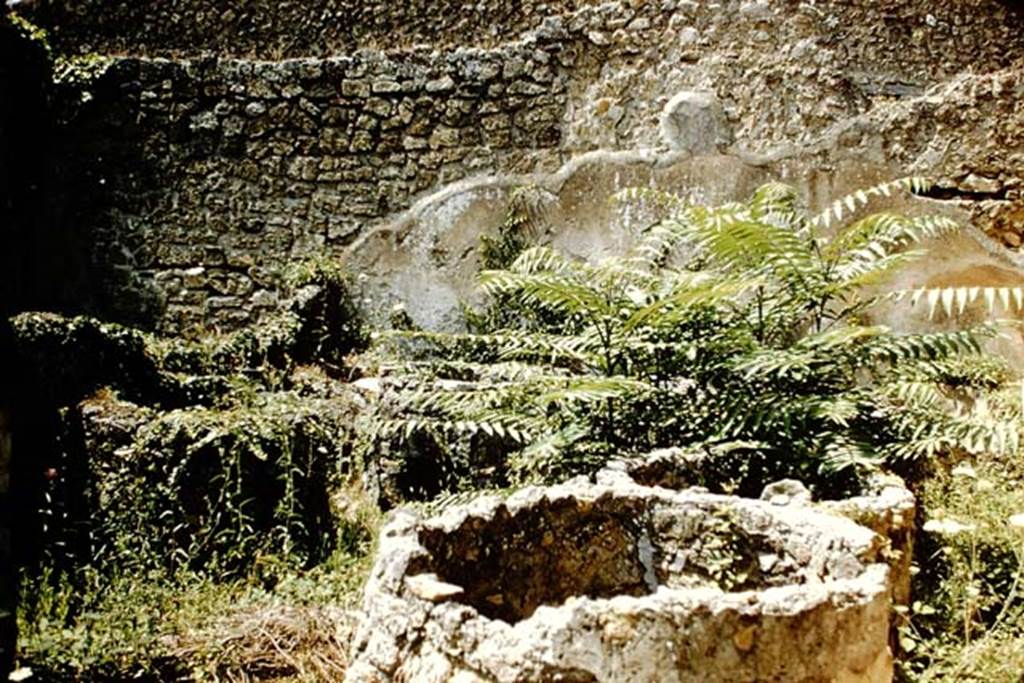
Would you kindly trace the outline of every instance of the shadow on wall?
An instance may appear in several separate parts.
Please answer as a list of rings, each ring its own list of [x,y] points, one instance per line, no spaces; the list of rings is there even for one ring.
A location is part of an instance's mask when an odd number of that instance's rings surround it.
[[[166,305],[151,283],[140,275],[151,265],[160,236],[148,234],[144,221],[136,217],[148,214],[147,207],[168,183],[166,176],[144,152],[137,89],[130,76],[124,80],[88,75],[80,81],[68,77],[54,88],[53,105],[58,152],[52,159],[52,175],[61,195],[53,211],[53,229],[75,244],[74,265],[83,285],[76,289],[87,295],[77,299],[73,296],[56,310],[87,313],[104,320],[153,330]],[[174,136],[178,132],[169,126],[165,136]]]
[[[39,309],[82,309],[88,288],[78,252],[78,241],[70,231],[55,228],[58,199],[53,174],[53,160],[56,149],[55,128],[50,106],[50,86],[51,66],[45,48],[28,37],[25,31],[4,16],[0,20],[0,311],[5,317],[20,310]]]
[[[104,238],[104,228],[95,219],[110,205],[120,188],[105,183],[111,164],[139,164],[139,173],[145,173],[137,157],[127,160],[131,130],[126,121],[105,116],[106,136],[88,137],[89,123],[78,123],[90,113],[73,85],[60,92],[53,84],[53,65],[46,46],[34,38],[5,11],[0,17],[0,316],[5,317],[21,311],[42,310],[73,314],[89,314],[114,321],[149,326],[158,314],[159,302],[144,288],[127,286],[132,270],[118,266],[123,253],[102,247],[110,242]]]
[[[88,219],[89,211],[109,201],[110,193],[86,191],[84,183],[102,170],[98,161],[86,159],[86,149],[69,155],[68,136],[58,123],[51,60],[45,45],[34,39],[0,4],[0,677],[5,678],[13,659],[15,636],[16,565],[25,565],[31,539],[37,530],[41,474],[59,446],[55,434],[56,410],[41,401],[12,348],[8,317],[20,311],[39,310],[91,314],[145,324],[149,309],[134,302],[105,295],[110,289],[111,259],[96,259],[96,233]],[[70,203],[67,190],[82,191],[82,196]]]

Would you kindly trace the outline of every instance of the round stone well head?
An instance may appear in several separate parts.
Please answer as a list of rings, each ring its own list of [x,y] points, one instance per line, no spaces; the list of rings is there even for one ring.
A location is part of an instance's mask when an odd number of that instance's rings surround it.
[[[488,496],[427,519],[406,511],[395,514],[383,530],[377,560],[369,580],[347,681],[884,681],[891,676],[888,636],[889,596],[886,566],[878,562],[881,542],[876,534],[843,518],[810,510],[699,492],[674,492],[629,484],[597,485],[576,482],[556,487],[524,489],[506,500]]]
[[[889,577],[894,603],[904,605],[910,604],[911,569],[916,525],[916,499],[900,477],[882,472],[875,472],[858,478],[856,487],[846,491],[846,495],[813,502],[816,508],[846,517],[878,534],[886,540],[887,545],[882,554],[890,569]],[[659,449],[638,457],[613,460],[595,476],[598,482],[609,485],[623,483],[681,491],[698,487],[715,492],[730,491],[738,483],[744,488],[739,476],[744,458],[712,457],[702,452],[677,448]],[[811,505],[812,494],[801,482],[789,479],[751,487],[756,477],[746,483],[746,495],[757,496],[776,505]]]

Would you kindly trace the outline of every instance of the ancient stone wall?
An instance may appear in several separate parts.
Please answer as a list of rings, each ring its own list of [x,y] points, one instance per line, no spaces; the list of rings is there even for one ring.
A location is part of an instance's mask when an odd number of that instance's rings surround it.
[[[26,3],[25,12],[36,22],[53,28],[54,42],[63,50],[79,53],[177,55],[209,51],[222,55],[278,58],[335,54],[369,46],[391,48],[426,43],[432,45],[490,45],[515,40],[523,33],[539,26],[546,17],[582,6],[600,4],[600,0],[479,0],[471,3],[460,0],[412,0],[404,3],[391,0],[324,0],[314,3],[291,0],[252,0],[242,3],[226,3],[216,0],[188,0],[171,3],[124,0],[44,0]]]
[[[248,3],[222,11],[210,0],[183,4],[30,1],[17,5],[48,28],[58,51],[100,53],[61,72],[67,101],[57,145],[65,206],[57,218],[87,242],[95,308],[106,317],[173,330],[235,327],[274,307],[280,270],[296,259],[355,251],[354,268],[381,283],[407,282],[374,303],[403,297],[411,290],[450,311],[461,293],[427,271],[435,267],[471,269],[477,235],[499,223],[508,196],[490,189],[484,201],[453,181],[483,179],[473,190],[536,182],[560,196],[565,216],[551,229],[586,256],[607,247],[614,230],[600,209],[610,193],[628,184],[672,182],[679,174],[652,175],[604,157],[573,161],[586,152],[635,154],[661,169],[684,161],[688,192],[730,199],[750,188],[752,177],[788,176],[821,203],[841,190],[912,172],[942,176],[956,187],[977,170],[994,190],[968,207],[977,216],[998,212],[997,230],[1011,245],[1021,232],[1012,223],[1016,177],[1024,174],[1015,64],[1024,58],[1024,38],[1012,3],[983,0],[936,4],[919,0],[797,3],[787,0],[553,2],[403,3],[370,2]],[[385,249],[363,249],[373,234],[384,235]],[[412,317],[432,326],[441,318],[432,311]],[[431,220],[405,210],[431,205]],[[1001,74],[986,91],[979,74]],[[999,207],[981,206],[981,199],[998,199]]]
[[[93,225],[95,259],[112,261],[107,290],[134,292],[130,306],[162,320],[163,328],[182,330],[193,324],[233,327],[276,305],[276,284],[289,261],[331,253],[352,240],[369,223],[407,207],[416,194],[467,175],[522,165],[529,170],[550,165],[560,141],[566,85],[553,50],[533,45],[512,45],[499,51],[469,50],[437,55],[425,52],[282,61],[118,59],[89,82],[87,102],[77,102],[63,129],[69,156],[62,175],[77,186],[70,211]]]
[[[174,3],[90,0],[21,0],[18,10],[51,31],[53,44],[63,52],[163,56],[213,52],[224,56],[274,58],[335,55],[362,47],[391,49],[421,44],[436,46],[494,45],[511,42],[551,21],[595,33],[595,43],[626,48],[635,55],[648,46],[663,52],[672,49],[673,44],[644,45],[651,30],[668,27],[683,32],[682,46],[696,48],[727,33],[749,30],[745,41],[731,46],[738,54],[748,46],[807,50],[807,45],[786,45],[788,25],[822,29],[820,46],[842,52],[851,70],[903,70],[920,67],[919,54],[927,55],[929,71],[943,71],[971,59],[985,60],[988,55],[1005,54],[1005,41],[992,39],[1015,2],[992,0],[961,0],[939,4],[922,0],[896,0],[882,3],[863,0],[820,0],[816,2],[729,0],[710,2],[706,0],[479,0],[470,3],[457,0],[322,0],[315,2],[256,0],[228,5],[216,0],[187,0]],[[881,43],[904,48],[872,55]],[[960,49],[949,49],[948,38],[958,39]]]

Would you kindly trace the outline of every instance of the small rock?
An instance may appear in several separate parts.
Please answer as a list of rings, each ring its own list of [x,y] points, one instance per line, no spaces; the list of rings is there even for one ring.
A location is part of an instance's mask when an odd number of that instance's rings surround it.
[[[260,115],[266,112],[266,106],[260,102],[252,102],[245,106],[245,114],[251,117],[255,117]]]
[[[429,140],[429,144],[433,148],[454,147],[458,145],[458,130],[453,128],[443,126],[439,126],[432,133]]]
[[[216,130],[219,124],[216,114],[212,111],[205,111],[193,117],[190,123],[191,130],[196,131],[209,131]]]
[[[627,619],[620,615],[611,615],[605,623],[603,630],[603,634],[608,640],[625,642],[630,640],[634,635],[635,629],[632,623]]]
[[[352,386],[367,393],[374,394],[380,394],[382,390],[381,378],[375,377],[370,377],[368,378],[361,378],[353,382],[352,381]]]
[[[426,82],[426,88],[427,92],[444,92],[452,90],[455,86],[454,80],[448,76],[444,76],[444,77]]]
[[[754,646],[754,638],[757,626],[752,624],[741,629],[734,634],[733,639],[733,643],[740,652],[748,652]]]
[[[960,188],[969,192],[992,194],[999,192],[1002,188],[1002,183],[997,179],[981,176],[971,173],[959,184]]]
[[[419,574],[405,578],[405,584],[410,593],[419,598],[431,602],[444,602],[462,594],[462,587],[441,581],[435,574]]]
[[[761,0],[757,2],[749,2],[742,4],[739,10],[740,15],[754,20],[761,21],[767,20],[771,18],[771,8],[767,2]]]
[[[372,87],[372,92],[383,94],[400,92],[401,88],[398,82],[386,79],[378,79],[373,82]]]
[[[1021,237],[1018,233],[1011,231],[1005,231],[1002,235],[1002,239],[1006,245],[1012,248],[1019,248],[1022,243]]]
[[[356,98],[365,98],[370,96],[370,84],[364,81],[345,80],[341,86],[341,91],[344,96]]]
[[[807,504],[811,502],[811,494],[802,482],[792,479],[785,479],[768,485],[763,489],[760,499],[776,505]]]
[[[689,26],[681,30],[678,35],[678,41],[681,46],[689,46],[698,42],[700,36],[696,28]]]

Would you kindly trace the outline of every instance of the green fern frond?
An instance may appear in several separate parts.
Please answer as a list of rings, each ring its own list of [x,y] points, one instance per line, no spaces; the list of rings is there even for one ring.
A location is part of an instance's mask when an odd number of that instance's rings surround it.
[[[670,290],[651,303],[635,310],[624,322],[622,330],[629,332],[644,326],[658,327],[677,323],[680,316],[686,315],[692,307],[708,305],[721,305],[727,301],[731,301],[761,285],[762,281],[755,278],[720,278],[708,273],[676,272],[667,280]]]
[[[883,456],[868,442],[850,437],[848,433],[825,434],[820,437],[824,443],[823,465],[826,469],[834,471],[842,471],[850,469],[862,469],[871,470],[876,468],[883,463]]]
[[[591,285],[578,280],[573,277],[551,272],[540,272],[523,274],[506,271],[486,271],[480,274],[480,281],[485,292],[492,296],[500,294],[514,297],[526,306],[537,307],[565,315],[586,315],[591,316],[612,315],[615,311],[611,302]]]
[[[572,271],[577,263],[549,246],[537,246],[524,250],[509,267],[509,272],[524,275],[539,273],[563,273]]]
[[[742,373],[749,379],[755,379],[765,381],[771,381],[787,378],[799,378],[806,377],[812,370],[814,366],[823,364],[822,357],[810,350],[785,349],[781,350],[764,350],[746,357],[734,366],[736,371]]]
[[[986,311],[991,315],[995,313],[997,301],[1005,312],[1012,313],[1024,310],[1024,287],[1004,287],[952,286],[939,288],[922,288],[898,290],[887,295],[893,302],[900,302],[908,298],[911,306],[915,306],[922,300],[927,302],[929,310],[929,319],[933,319],[940,306],[947,317],[954,317],[954,311],[959,315],[963,313],[967,306],[974,303],[980,299],[984,302]]]
[[[992,334],[991,329],[985,325],[977,328],[953,332],[894,335],[879,336],[864,343],[862,361],[867,364],[883,361],[895,364],[906,360],[922,360],[933,361],[962,355],[977,354],[981,352],[981,339]]]
[[[516,334],[499,335],[502,339],[499,357],[502,360],[531,360],[557,366],[572,364],[585,366],[593,364],[594,358],[600,351],[601,340],[589,329],[575,335],[561,335],[537,333],[528,335]]]
[[[640,241],[635,250],[636,254],[635,259],[638,266],[650,270],[654,270],[663,266],[684,240],[683,232],[673,228],[671,224],[664,222],[658,222],[644,232]]]
[[[798,196],[795,188],[782,183],[772,182],[761,186],[755,192],[750,201],[750,213],[757,220],[782,228],[799,235],[803,238],[807,237],[805,221],[801,212],[797,210]]]
[[[828,228],[833,221],[837,222],[842,221],[845,216],[851,215],[868,204],[874,197],[890,197],[893,193],[902,191],[920,195],[934,184],[929,180],[921,177],[906,177],[893,181],[880,184],[870,188],[859,190],[838,199],[822,212],[811,219],[810,223],[816,227]]]
[[[750,200],[750,206],[753,214],[757,216],[763,216],[775,213],[791,212],[795,210],[798,197],[796,190],[792,186],[778,182],[768,182],[756,189]]]
[[[928,421],[917,421],[909,438],[896,442],[889,447],[889,457],[898,460],[918,460],[932,457],[941,453],[959,450],[971,454],[994,454],[1005,455],[1019,453],[1021,444],[1020,425],[1006,420],[981,417],[976,415],[956,416],[936,411]]]
[[[873,253],[863,258],[851,258],[838,265],[835,271],[835,282],[828,285],[829,292],[837,296],[857,291],[863,288],[882,284],[895,272],[924,257],[927,252],[923,250],[913,250],[879,256]]]
[[[545,393],[538,397],[537,402],[540,406],[545,407],[555,403],[592,403],[621,398],[630,395],[636,395],[653,390],[648,383],[631,378],[610,376],[612,377],[589,377],[574,379],[567,382],[565,386]]]
[[[844,428],[850,427],[853,422],[860,416],[862,407],[860,397],[849,394],[841,394],[831,397],[824,398],[815,404],[811,403],[813,416],[834,425]]]
[[[930,408],[945,407],[949,401],[934,381],[924,380],[901,379],[884,384],[880,389],[881,393],[891,402],[898,405],[906,405],[910,404],[921,407]]]
[[[527,185],[515,189],[511,194],[505,220],[499,229],[497,235],[482,235],[479,251],[481,264],[487,269],[494,269],[507,267],[530,245],[535,243],[544,231],[546,223],[545,197],[542,190],[535,185]]]
[[[510,469],[514,479],[524,481],[549,479],[552,471],[557,471],[561,466],[569,450],[590,436],[589,431],[583,424],[572,423],[567,426],[543,435],[510,458]]]
[[[690,221],[673,223],[677,229],[690,238],[708,257],[714,265],[728,271],[740,272],[766,264],[783,275],[792,273],[805,276],[815,271],[813,247],[794,230],[754,219],[746,212],[697,209],[690,212]]]
[[[960,224],[950,218],[939,216],[906,217],[887,213],[873,214],[853,223],[839,231],[837,235],[826,243],[822,250],[822,256],[827,262],[839,264],[845,261],[859,261],[880,258],[906,246],[954,232],[960,228]]]

